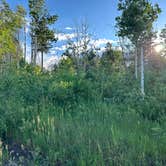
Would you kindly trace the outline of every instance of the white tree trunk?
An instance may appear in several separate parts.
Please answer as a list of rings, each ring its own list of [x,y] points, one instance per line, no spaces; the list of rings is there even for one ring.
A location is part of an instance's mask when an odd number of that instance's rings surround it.
[[[141,91],[142,95],[145,95],[144,86],[144,50],[142,46],[141,49]]]
[[[34,65],[36,65],[37,53],[38,50],[37,45],[37,37],[35,35],[35,44],[34,57]]]
[[[42,50],[41,55],[41,70],[43,73],[43,54],[44,54]]]
[[[32,35],[31,40],[31,64],[34,65],[34,45],[35,41],[34,43],[34,37]]]
[[[24,27],[24,59],[26,62],[26,24]]]
[[[136,47],[135,61],[135,77],[137,80],[138,76],[138,52]]]

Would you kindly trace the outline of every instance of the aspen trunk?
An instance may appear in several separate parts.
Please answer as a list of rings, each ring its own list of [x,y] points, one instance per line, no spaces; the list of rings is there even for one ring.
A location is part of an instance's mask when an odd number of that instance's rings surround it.
[[[137,80],[138,76],[138,48],[136,48],[135,61],[135,77]]]
[[[43,73],[43,50],[41,53],[41,70]]]
[[[141,92],[143,96],[145,94],[144,87],[144,50],[142,45],[141,50]]]
[[[35,37],[35,44],[34,57],[34,65],[36,65],[37,53],[38,50],[37,45],[37,37]]]
[[[31,64],[34,65],[34,38],[32,36],[31,41]]]
[[[26,24],[24,27],[24,59],[26,62]]]

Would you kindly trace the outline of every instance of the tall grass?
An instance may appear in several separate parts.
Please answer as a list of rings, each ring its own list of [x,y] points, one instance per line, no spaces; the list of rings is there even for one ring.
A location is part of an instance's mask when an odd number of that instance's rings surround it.
[[[46,74],[31,72],[24,69],[17,71],[11,71],[7,74],[0,77],[0,131],[3,147],[2,160],[12,160],[9,148],[11,141],[16,145],[20,145],[25,151],[33,156],[26,161],[29,165],[45,166],[64,165],[118,165],[166,165],[166,137],[165,104],[163,101],[165,94],[159,92],[150,96],[150,90],[143,101],[137,89],[137,83],[129,79],[127,75],[118,73],[109,75],[96,71],[92,78],[86,77],[86,73],[82,73],[76,74],[72,71],[64,70],[60,70],[56,73]],[[25,159],[20,159],[19,164],[24,165],[27,155],[24,155]],[[159,82],[153,85],[153,89],[157,89]],[[165,84],[160,84],[163,88],[159,88],[165,90]]]
[[[119,107],[114,106],[103,103],[95,103],[83,104],[77,106],[74,110],[70,110],[64,113],[62,109],[59,110],[55,107],[49,107],[41,111],[41,113],[34,119],[24,122],[22,132],[25,137],[25,144],[28,144],[27,140],[31,140],[31,144],[35,147],[34,152],[34,161],[39,165],[91,165],[166,165],[166,147],[165,130],[166,124],[161,125],[156,122],[151,122],[142,118],[132,109],[125,107],[123,111],[118,109]]]

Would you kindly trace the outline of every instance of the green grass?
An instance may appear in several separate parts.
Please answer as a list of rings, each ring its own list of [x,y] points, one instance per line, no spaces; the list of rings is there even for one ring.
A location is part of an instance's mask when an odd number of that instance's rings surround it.
[[[22,134],[25,135],[25,144],[27,140],[31,140],[36,152],[34,155],[36,162],[45,163],[44,165],[55,165],[59,163],[63,165],[166,165],[166,146],[165,148],[166,140],[165,130],[166,124],[161,125],[158,123],[143,119],[133,110],[127,107],[123,110],[119,110],[119,107],[114,106],[103,103],[85,103],[87,104],[78,105],[72,110],[65,112],[61,108],[60,110],[55,107],[49,107],[41,111],[41,114],[36,117],[36,119],[32,119],[24,124],[24,129],[22,129]]]
[[[165,97],[165,91],[164,76],[162,82],[156,81],[151,89],[147,89],[146,97],[143,100],[138,90],[137,83],[124,74],[117,76],[104,74],[98,71],[96,78],[87,78],[85,73],[77,73],[77,75],[70,71],[64,70],[60,70],[55,73],[50,74],[37,74],[28,72],[22,69],[22,70],[10,72],[0,77],[0,130],[1,138],[3,143],[13,139],[14,143],[23,145],[33,154],[33,159],[28,161],[29,165],[42,166],[71,166],[75,165],[82,166],[89,165],[96,166],[100,165],[123,166],[143,165],[166,166],[166,121],[165,102],[163,102]],[[2,149],[2,160],[11,159],[6,149]],[[154,90],[153,96],[151,90]],[[161,86],[159,91],[156,90]],[[104,100],[105,97],[109,100]]]

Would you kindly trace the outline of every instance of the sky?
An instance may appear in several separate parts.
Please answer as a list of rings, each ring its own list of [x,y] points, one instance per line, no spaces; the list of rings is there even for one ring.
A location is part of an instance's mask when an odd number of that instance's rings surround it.
[[[92,33],[95,38],[95,39],[99,40],[99,45],[108,41],[117,41],[117,38],[115,34],[116,33],[115,28],[115,18],[120,14],[117,10],[117,8],[118,0],[46,0],[46,5],[48,9],[51,14],[57,14],[58,16],[58,20],[55,24],[54,27],[58,33],[60,33],[58,37],[63,40],[58,41],[55,49],[50,53],[50,57],[57,53],[64,48],[61,44],[66,40],[65,35],[65,34],[69,35],[73,35],[73,29],[77,23],[81,20],[86,20],[87,24],[88,22],[90,32]],[[154,28],[155,30],[159,30],[165,26],[166,22],[166,4],[165,0],[152,0],[152,3],[158,3],[162,10],[162,12],[159,17],[157,22],[154,23]],[[7,0],[11,7],[15,8],[17,4],[22,5],[28,12],[28,0]]]

